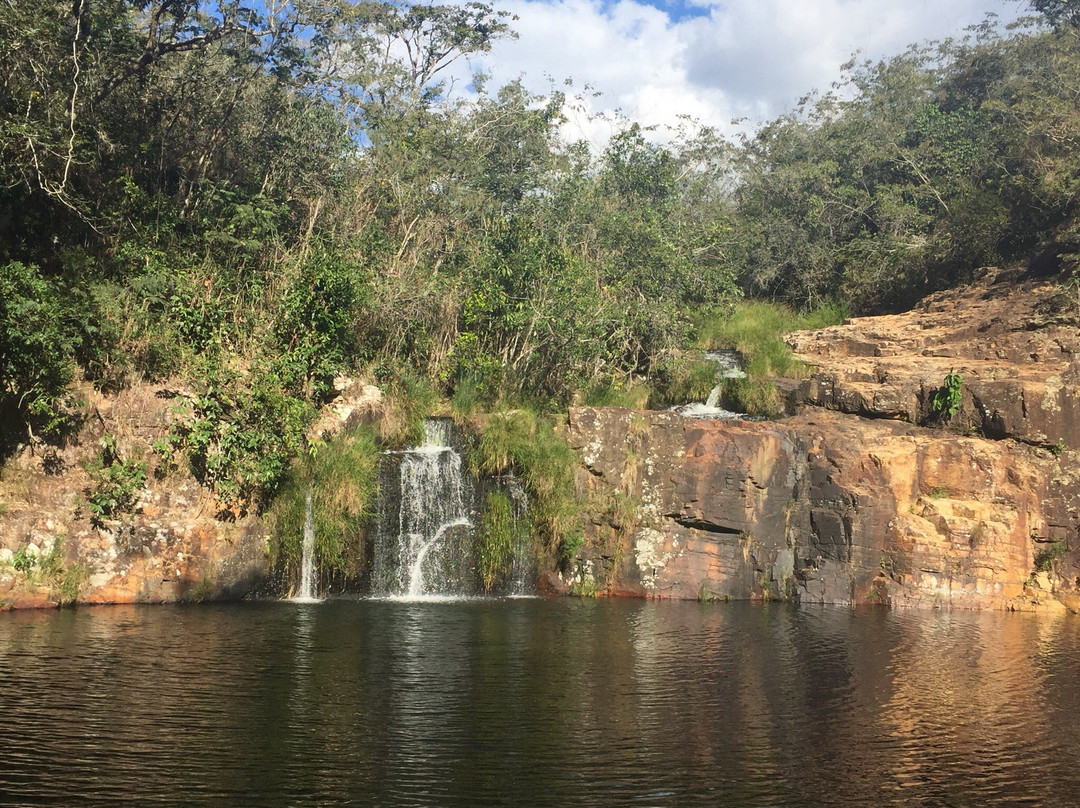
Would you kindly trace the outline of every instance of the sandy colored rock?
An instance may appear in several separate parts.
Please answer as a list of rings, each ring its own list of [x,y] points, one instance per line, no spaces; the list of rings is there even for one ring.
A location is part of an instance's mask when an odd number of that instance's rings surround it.
[[[569,413],[569,436],[585,458],[578,489],[593,502],[590,550],[562,585],[648,597],[788,598],[817,603],[887,603],[895,606],[1057,610],[1078,607],[1080,527],[1080,338],[1079,313],[1062,304],[1059,284],[1045,280],[1026,281],[1015,273],[989,272],[978,284],[932,296],[908,314],[854,319],[842,326],[790,335],[797,357],[814,366],[814,375],[790,388],[795,415],[770,423],[684,418],[676,414],[580,408]],[[951,370],[962,375],[962,409],[948,422],[933,411],[932,396]],[[620,515],[613,501],[640,505],[633,522]]]

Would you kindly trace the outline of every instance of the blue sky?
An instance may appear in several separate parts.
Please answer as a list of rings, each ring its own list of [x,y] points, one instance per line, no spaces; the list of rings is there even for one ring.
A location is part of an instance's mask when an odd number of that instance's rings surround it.
[[[489,73],[496,85],[522,75],[530,88],[542,92],[568,78],[600,94],[587,98],[585,114],[572,124],[569,134],[601,142],[611,133],[613,111],[645,125],[672,125],[684,114],[731,132],[731,119],[766,120],[791,109],[800,97],[813,89],[827,89],[840,75],[840,65],[858,51],[861,58],[881,58],[899,52],[913,42],[963,35],[965,27],[979,23],[989,11],[1008,21],[1028,12],[1026,0],[692,0],[685,2],[630,0],[493,0],[495,7],[517,14],[518,40],[502,42],[469,66]]]

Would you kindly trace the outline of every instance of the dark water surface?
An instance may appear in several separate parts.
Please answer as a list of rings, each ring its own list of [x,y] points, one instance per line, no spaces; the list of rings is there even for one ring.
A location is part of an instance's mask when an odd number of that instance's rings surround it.
[[[0,805],[519,806],[951,806],[1080,804],[1080,620],[1045,616],[804,608],[776,605],[657,603],[558,599],[437,603],[345,602],[182,607],[117,607],[0,615]]]

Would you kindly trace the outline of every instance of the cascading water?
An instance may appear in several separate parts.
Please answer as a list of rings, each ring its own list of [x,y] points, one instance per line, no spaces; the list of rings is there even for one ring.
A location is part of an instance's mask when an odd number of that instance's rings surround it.
[[[471,480],[463,473],[461,454],[451,445],[448,421],[432,419],[427,422],[425,440],[422,445],[405,451],[387,453],[381,481],[385,503],[375,547],[373,590],[375,595],[419,598],[438,596],[460,596],[474,594],[476,577],[471,514],[474,496]]]
[[[315,529],[314,524],[314,483],[312,482],[308,488],[305,499],[305,516],[303,530],[301,568],[301,578],[299,592],[293,600],[297,602],[318,602],[319,600],[315,591],[314,558]]]
[[[481,506],[490,491],[503,491],[510,497],[514,544],[505,569],[498,574],[489,593],[514,596],[528,596],[536,576],[528,535],[527,497],[522,482],[513,476],[477,480],[464,468],[463,455],[467,444],[448,419],[432,419],[427,422],[424,444],[407,450],[384,453],[380,471],[380,513],[373,544],[371,592],[374,596],[405,599],[424,599],[472,597],[484,594],[480,572],[479,527],[482,523]]]
[[[532,581],[535,575],[535,570],[532,555],[527,547],[528,527],[528,498],[522,481],[515,477],[510,477],[505,480],[512,507],[511,515],[515,524],[514,535],[519,537],[518,546],[513,547],[513,553],[509,584],[509,595],[516,597],[526,597],[532,592]]]
[[[705,351],[704,358],[718,364],[719,381],[711,391],[705,403],[693,403],[674,408],[681,414],[692,417],[709,418],[740,418],[743,414],[729,411],[719,406],[724,380],[734,378],[745,378],[746,374],[740,367],[739,354],[735,351]]]

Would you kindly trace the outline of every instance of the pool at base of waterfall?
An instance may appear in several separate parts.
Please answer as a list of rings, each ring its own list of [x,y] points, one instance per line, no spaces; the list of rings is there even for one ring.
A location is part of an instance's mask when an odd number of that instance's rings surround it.
[[[4,758],[0,788],[6,806],[385,806],[754,806],[1071,805],[1080,789],[1080,620],[1020,614],[801,607],[791,605],[534,598],[418,601],[342,600],[299,606],[278,602],[190,606],[127,606],[0,614],[0,679],[4,684]]]

